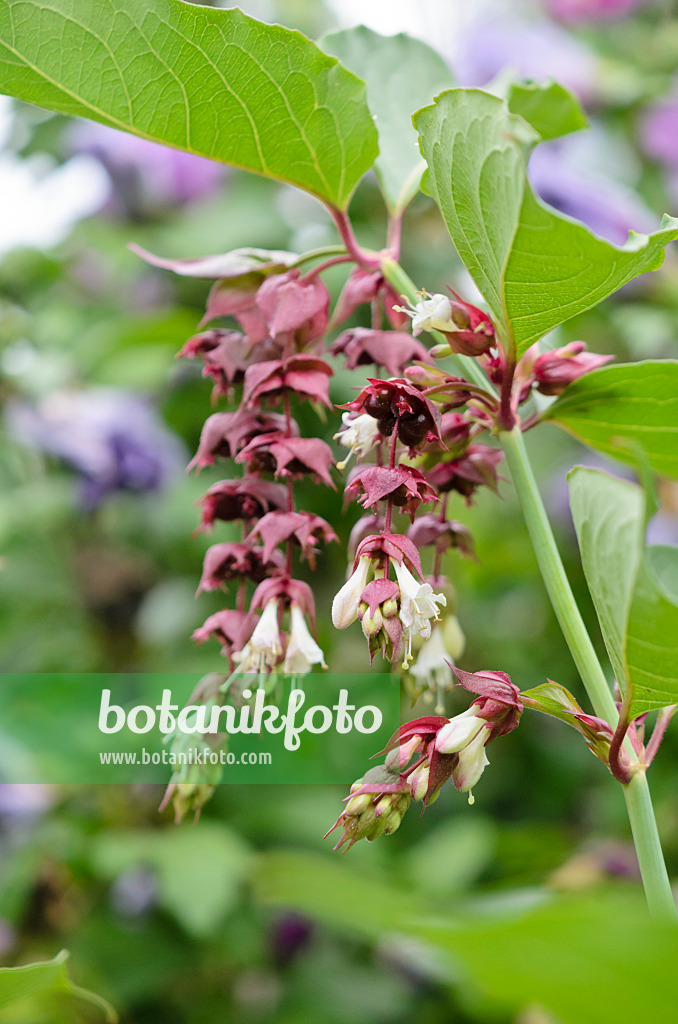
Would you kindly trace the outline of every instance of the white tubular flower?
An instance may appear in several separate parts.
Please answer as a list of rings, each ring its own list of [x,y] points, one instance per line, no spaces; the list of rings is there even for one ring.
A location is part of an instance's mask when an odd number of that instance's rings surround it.
[[[278,623],[278,602],[275,598],[267,602],[250,639],[240,652],[234,653],[233,658],[242,672],[260,672],[267,666],[272,667],[276,665],[282,653],[282,646]]]
[[[423,297],[414,304],[412,308],[394,307],[399,311],[407,314],[412,320],[412,332],[415,337],[424,330],[454,331],[458,329],[452,318],[452,308],[450,300],[444,295],[439,293],[431,295],[424,291],[418,293]]]
[[[476,785],[489,761],[486,755],[485,746],[491,735],[490,728],[481,728],[474,738],[463,747],[458,753],[459,761],[452,773],[452,777],[455,787],[462,792],[469,792]],[[473,802],[472,794],[469,798],[469,803]]]
[[[371,560],[369,556],[361,556],[357,566],[347,581],[335,597],[332,606],[332,622],[336,629],[345,629],[358,618],[358,614],[360,597],[366,585],[371,565]]]
[[[352,455],[360,457],[369,452],[380,439],[377,420],[366,413],[358,415],[346,411],[342,416],[342,422],[346,428],[334,435],[334,439],[351,450],[344,461],[337,463],[337,468],[341,471],[346,467]]]
[[[323,668],[327,668],[323,652],[309,631],[302,609],[296,604],[291,605],[291,631],[284,663],[283,671],[292,674],[305,674],[309,672],[314,664],[320,664]]]
[[[476,716],[473,707],[449,720],[448,724],[442,727],[436,736],[435,745],[437,751],[444,754],[459,753],[472,742],[486,725],[486,721]],[[490,730],[484,729],[489,734]]]
[[[439,605],[445,606],[447,602],[444,594],[435,594],[430,584],[418,582],[405,565],[395,562],[395,569],[401,594],[400,617],[403,627],[403,639],[407,642],[407,646],[403,666],[407,668],[412,658],[412,641],[417,635],[427,639],[431,636],[431,619],[439,620]]]
[[[450,664],[454,659],[447,649],[442,625],[436,625],[432,630],[430,637],[425,641],[419,652],[415,662],[410,669],[411,673],[420,684],[444,690],[451,688],[454,682],[454,678]]]

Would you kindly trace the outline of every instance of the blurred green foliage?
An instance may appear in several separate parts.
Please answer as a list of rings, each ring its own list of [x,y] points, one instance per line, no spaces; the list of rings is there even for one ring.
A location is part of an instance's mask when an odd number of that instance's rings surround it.
[[[72,978],[113,1002],[126,1024],[246,1022],[364,1024],[424,1021],[428,1024],[549,1024],[545,1004],[566,1024],[630,1019],[639,1007],[624,998],[635,977],[648,978],[643,1020],[665,1024],[671,991],[665,976],[674,947],[645,924],[621,792],[571,729],[541,716],[525,716],[518,732],[496,749],[471,809],[459,794],[446,792],[421,820],[411,811],[395,837],[355,847],[340,866],[322,837],[338,813],[343,792],[327,787],[220,787],[200,822],[177,829],[157,812],[161,788],[96,788],[10,795],[0,785],[0,950],[7,965],[49,959],[67,946]],[[78,224],[66,240],[48,252],[15,249],[0,261],[0,399],[38,399],[64,387],[107,386],[152,396],[165,424],[194,452],[210,404],[209,387],[193,364],[175,364],[174,355],[201,318],[208,284],[147,268],[126,247],[129,240],[166,256],[198,256],[246,244],[299,250],[335,242],[329,220],[314,199],[233,171],[218,190],[187,203],[131,210],[113,206]],[[82,512],[72,471],[4,436],[0,457],[0,671],[214,671],[221,667],[216,647],[192,645],[190,632],[223,602],[219,593],[193,599],[207,538],[192,535],[199,519],[194,503],[221,471],[175,477],[164,491],[152,494],[117,493],[91,514]],[[451,557],[446,569],[457,589],[459,618],[467,638],[464,667],[502,669],[523,689],[551,678],[584,696],[545,594],[511,488],[504,483],[500,498],[484,493],[470,510],[459,499],[450,512],[472,528],[480,564]],[[581,31],[603,54],[603,93],[597,115],[633,149],[640,170],[639,191],[657,214],[669,203],[659,170],[636,151],[637,119],[644,104],[667,91],[668,78],[678,67],[678,19],[649,15],[607,28]],[[627,360],[678,356],[678,267],[673,253],[662,270],[558,330],[558,344],[583,337],[591,349]],[[551,426],[526,437],[575,591],[602,657],[605,651],[585,585],[566,502],[565,473],[591,454]],[[328,613],[335,583],[344,573],[346,540],[356,510],[338,519],[334,495],[311,485],[300,493],[301,504],[332,520],[340,536],[311,578],[319,610],[319,638],[335,672],[366,664],[361,631],[333,632]],[[404,263],[417,284],[433,292],[461,279],[448,235],[431,201],[419,195],[406,215]],[[650,777],[670,874],[678,874],[677,741],[670,730]],[[68,155],[69,121],[19,107],[20,156],[48,152],[58,163]],[[350,208],[359,238],[368,246],[381,247],[386,216],[375,186],[369,179],[360,188]],[[313,34],[333,26],[333,17],[319,5],[286,0],[270,13]],[[339,368],[331,386],[334,401],[345,402],[362,377]],[[332,437],[338,421],[303,411],[302,432]],[[579,974],[584,986],[599,984],[618,1003],[574,998]],[[661,491],[667,517],[678,515],[675,491]],[[326,277],[336,297],[346,272],[335,267]],[[60,1020],[88,1020],[69,1007]],[[448,711],[462,711],[463,701],[453,698]]]

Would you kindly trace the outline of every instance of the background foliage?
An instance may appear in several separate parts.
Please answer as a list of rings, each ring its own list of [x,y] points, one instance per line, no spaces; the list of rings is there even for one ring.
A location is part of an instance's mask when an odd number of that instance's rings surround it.
[[[153,789],[20,790],[15,785],[21,753],[0,742],[0,948],[6,965],[51,958],[68,946],[71,977],[111,1000],[126,1021],[317,1021],[384,1021],[537,1022],[557,1018],[570,1022],[669,1018],[676,998],[667,965],[676,948],[645,925],[621,794],[573,733],[548,719],[526,716],[520,730],[497,751],[472,810],[455,794],[445,793],[421,821],[412,815],[392,839],[356,848],[339,864],[321,839],[344,793],[323,787],[221,787],[200,823],[177,830],[155,811],[161,794]],[[0,170],[16,190],[20,172],[33,176],[15,242],[0,244],[0,389],[6,412],[0,467],[0,668],[4,671],[211,671],[220,667],[214,649],[192,646],[189,634],[219,602],[218,594],[193,599],[206,539],[195,537],[196,501],[219,471],[184,476],[181,461],[195,450],[210,391],[194,366],[172,362],[202,314],[207,284],[144,266],[126,247],[129,240],[168,256],[198,256],[249,244],[296,251],[337,241],[329,219],[314,198],[263,178],[181,158],[19,102],[6,111],[5,148]],[[649,2],[615,23],[556,23],[543,5],[494,4],[481,28],[430,0],[420,21],[462,84],[482,84],[506,67],[541,79],[551,71],[578,91],[593,121],[591,133],[552,143],[550,155],[530,165],[534,188],[620,245],[628,227],[650,230],[663,212],[678,209],[668,129],[653,131],[678,73],[678,23],[670,3]],[[465,665],[506,669],[523,689],[552,678],[583,696],[543,589],[518,509],[506,484],[500,500],[485,494],[471,511],[460,502],[453,512],[474,530],[480,564],[450,560],[467,646]],[[161,489],[112,489],[93,504],[82,489],[82,458],[98,467],[97,433],[90,421],[77,421],[80,474],[41,445],[21,443],[16,410],[95,387],[147,398],[172,438],[160,442],[145,419],[139,429],[154,450],[168,444]],[[670,245],[665,267],[558,329],[554,345],[584,338],[594,351],[614,353],[620,362],[678,356],[678,264]],[[602,653],[604,646],[583,577],[567,505],[566,473],[577,461],[625,474],[621,463],[606,463],[559,431],[546,426],[533,456],[578,598]],[[420,193],[406,216],[404,264],[419,286],[469,288],[433,202]],[[36,204],[75,158],[102,184],[89,213],[53,241],[26,245],[30,216],[50,219]],[[331,580],[341,578],[349,521],[341,520],[341,539],[312,580],[320,611],[320,639],[335,672],[365,663],[362,637],[328,628]],[[676,738],[669,733],[651,778],[671,875],[678,871],[678,806],[675,799]],[[243,3],[245,12],[299,28],[315,37],[336,27],[351,5]],[[368,177],[350,206],[361,242],[380,248],[386,219],[376,184]],[[678,540],[678,494],[664,483],[650,533],[653,544]],[[312,487],[301,497],[312,510],[335,519],[333,496]],[[97,1007],[70,1001],[59,1013],[54,1019],[103,1019]],[[334,401],[343,402],[361,377],[339,369],[331,384]],[[398,176],[384,180],[394,206],[417,165],[405,160]],[[561,414],[574,435],[580,434],[575,398]],[[353,63],[337,35],[326,37],[323,47]],[[35,1006],[6,1017],[0,1000],[0,1020],[36,1020]],[[627,958],[615,937],[623,930],[637,938]],[[379,31],[395,30],[400,11],[394,4]],[[635,984],[651,994],[641,1008],[628,996]],[[346,272],[335,267],[328,279],[337,295]],[[432,89],[444,87],[444,69],[431,66]],[[329,197],[341,205],[349,193],[335,182]],[[590,995],[606,977],[607,1003]],[[550,68],[536,67],[536,54],[549,51]],[[323,188],[311,178],[298,180],[312,192]]]

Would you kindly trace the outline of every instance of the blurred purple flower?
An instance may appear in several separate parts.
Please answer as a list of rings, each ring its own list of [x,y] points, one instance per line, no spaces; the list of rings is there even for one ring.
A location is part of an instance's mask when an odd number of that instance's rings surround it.
[[[52,789],[48,786],[40,784],[17,784],[5,783],[0,785],[0,817],[15,819],[27,819],[38,818],[49,809],[53,801]]]
[[[535,21],[512,18],[474,21],[464,34],[464,45],[453,59],[453,68],[461,84],[465,86],[483,86],[502,71],[510,70],[515,78],[527,78],[539,81],[552,78],[568,88],[585,101],[592,99],[596,93],[597,58],[591,50],[564,29],[545,20]]]
[[[631,187],[601,172],[593,172],[585,168],[580,160],[583,140],[573,136],[545,143],[537,147],[532,155],[529,166],[529,177],[535,190],[542,200],[563,213],[583,222],[596,234],[616,244],[623,244],[627,239],[629,230],[650,231],[655,226],[653,215]]]
[[[578,22],[619,19],[625,16],[643,4],[646,0],[546,0],[546,5],[552,16],[562,21],[569,22]]]
[[[123,917],[140,917],[152,910],[157,901],[158,889],[157,877],[154,871],[143,866],[125,871],[117,877],[112,886],[110,896],[112,907],[115,913]]]
[[[133,216],[145,210],[167,205],[184,204],[215,191],[228,173],[225,166],[217,162],[143,139],[131,134],[91,122],[82,121],[75,124],[70,135],[70,144],[74,151],[91,155],[100,160],[111,178],[118,201],[127,213]]]
[[[659,510],[649,522],[646,535],[646,543],[649,545],[659,545],[678,546],[678,515],[666,509],[660,508]]]
[[[161,422],[151,404],[142,397],[114,389],[92,388],[83,391],[55,392],[35,406],[20,399],[8,404],[5,415],[8,431],[16,440],[59,458],[78,473],[82,481],[82,503],[90,511],[99,506],[106,497],[118,491],[148,492],[159,489],[180,472],[185,459],[183,445]]]
[[[669,175],[671,195],[678,203],[678,76],[674,81],[672,92],[667,98],[649,107],[645,112],[640,125],[640,139],[642,147],[649,157],[664,165]]]

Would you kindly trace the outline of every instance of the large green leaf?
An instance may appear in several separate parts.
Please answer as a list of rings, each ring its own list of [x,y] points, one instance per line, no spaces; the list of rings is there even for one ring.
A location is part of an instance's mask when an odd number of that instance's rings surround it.
[[[117,1016],[111,1005],[97,995],[75,985],[70,980],[66,967],[69,952],[63,951],[50,961],[32,964],[16,968],[0,968],[0,1012],[20,1006],[30,1000],[33,1018],[36,1022],[43,1019],[39,1006],[45,1001],[48,1009],[53,1012],[54,1006],[49,1004],[56,998],[70,998],[88,1003],[97,1007],[107,1022],[117,1022]],[[54,1019],[51,1012],[50,1019]]]
[[[264,903],[293,909],[376,942],[384,942],[384,930],[410,950],[412,938],[426,944],[418,959],[450,984],[471,981],[476,991],[494,1001],[514,1020],[517,1011],[536,1004],[566,1024],[638,1024],[663,1024],[675,1016],[675,959],[678,955],[678,930],[651,924],[639,890],[553,897],[536,892],[511,906],[496,894],[475,906],[470,900],[451,908],[438,898],[435,906],[412,895],[412,890],[392,889],[351,865],[304,854],[274,853],[261,856],[254,880],[256,893]],[[633,935],[631,942],[609,941],[616,934]],[[509,1017],[504,1011],[497,1018]]]
[[[678,361],[663,360],[608,366],[586,375],[568,386],[560,398],[549,408],[544,417],[558,424],[589,446],[627,462],[638,463],[639,450],[656,472],[678,479]]]
[[[645,495],[639,487],[596,470],[578,467],[569,475],[571,508],[580,548],[584,571],[616,677],[629,704],[632,719],[645,712],[678,702],[678,558],[674,549],[644,549]]]
[[[518,354],[554,327],[601,301],[638,275],[662,265],[665,244],[678,236],[678,220],[664,217],[661,230],[649,236],[632,233],[627,244],[619,248],[594,236],[586,227],[571,218],[557,213],[536,198],[525,176],[530,150],[541,136],[499,98],[481,91],[465,89],[447,91],[413,117],[428,166],[426,186],[440,207],[459,255]]]
[[[592,469],[578,467],[568,475],[570,504],[579,543],[584,571],[616,678],[623,687],[626,678],[625,643],[628,620],[637,575],[642,560],[644,543],[644,494],[637,486]]]
[[[454,85],[450,70],[440,56],[423,42],[403,34],[383,36],[363,26],[328,34],[318,44],[327,52],[339,58],[343,64],[366,82],[369,107],[374,117],[379,139],[379,154],[373,167],[388,205],[392,211],[403,210],[417,193],[425,164],[419,152],[411,118],[413,112],[431,100],[437,93]]]
[[[344,209],[354,188],[377,154],[376,132],[366,103],[364,84],[299,32],[258,22],[236,9],[217,10],[173,0],[4,0],[0,7],[0,91],[52,110],[87,117],[155,141],[295,184]]]
[[[538,83],[530,81],[513,83],[508,92],[507,100],[510,111],[521,116],[525,120],[537,131],[543,140],[556,138],[587,127],[586,116],[577,98],[558,83],[552,80],[542,83]]]

